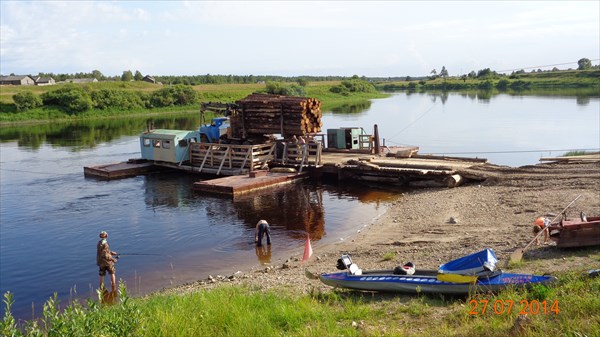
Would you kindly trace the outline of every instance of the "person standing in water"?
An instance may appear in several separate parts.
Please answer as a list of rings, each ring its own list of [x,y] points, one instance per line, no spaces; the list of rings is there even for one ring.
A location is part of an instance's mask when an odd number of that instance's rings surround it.
[[[267,240],[267,245],[271,245],[270,228],[268,222],[265,220],[260,220],[257,224],[255,230],[255,242],[259,248],[262,244],[262,240],[265,234],[266,234]]]
[[[111,275],[111,286],[112,292],[116,292],[116,271],[114,265],[117,260],[113,257],[117,255],[117,252],[111,251],[108,244],[107,239],[108,235],[106,231],[102,231],[99,236],[101,238],[97,244],[97,264],[99,268],[100,284],[100,288],[104,290],[104,278],[107,272]]]

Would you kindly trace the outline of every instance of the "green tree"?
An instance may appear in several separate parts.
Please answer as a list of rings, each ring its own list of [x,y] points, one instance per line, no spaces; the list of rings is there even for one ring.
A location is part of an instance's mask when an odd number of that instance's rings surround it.
[[[431,78],[434,79],[438,77],[437,75],[437,71],[438,70],[434,69],[429,73],[432,75]]]
[[[449,76],[447,69],[443,66],[440,72],[440,77],[445,78]]]
[[[121,77],[121,81],[128,82],[133,80],[133,73],[129,70],[125,71],[124,71]]]
[[[304,78],[298,78],[297,81],[298,85],[303,86],[301,87],[305,87],[308,83],[308,81]]]
[[[486,69],[479,70],[477,73],[476,77],[480,79],[484,79],[491,78],[495,77],[497,74],[495,71],[491,71],[491,69],[489,68],[484,68]]]
[[[591,60],[590,60],[587,58],[583,58],[578,61],[578,70],[583,70],[590,69],[592,66]]]
[[[134,80],[137,81],[141,81],[144,77],[140,71],[138,70],[137,69],[134,76]]]
[[[98,70],[93,70],[92,73],[92,77],[98,80],[99,81],[104,79],[104,75]]]

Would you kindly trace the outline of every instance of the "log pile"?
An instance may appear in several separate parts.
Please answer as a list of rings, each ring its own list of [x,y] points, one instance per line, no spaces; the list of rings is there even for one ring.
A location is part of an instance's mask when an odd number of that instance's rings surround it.
[[[321,119],[322,115],[320,107],[321,103],[316,98],[298,97],[264,94],[251,94],[245,98],[236,102],[239,107],[238,113],[231,117],[231,126],[233,133],[233,137],[245,138],[251,135],[276,134],[281,134],[284,138],[288,138],[294,135],[301,136],[312,133],[317,133],[321,131],[322,123]]]

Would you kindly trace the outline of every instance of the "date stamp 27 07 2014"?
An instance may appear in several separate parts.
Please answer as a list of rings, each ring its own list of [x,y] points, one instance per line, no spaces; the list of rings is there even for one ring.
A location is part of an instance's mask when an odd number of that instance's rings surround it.
[[[541,301],[535,300],[521,300],[517,302],[513,300],[496,300],[492,302],[486,299],[476,300],[474,299],[469,301],[470,308],[469,315],[484,315],[487,311],[491,314],[500,315],[504,314],[509,315],[514,310],[519,310],[519,315],[528,314],[534,315],[541,314],[554,314],[558,315],[560,311],[558,300],[550,301],[545,300]]]

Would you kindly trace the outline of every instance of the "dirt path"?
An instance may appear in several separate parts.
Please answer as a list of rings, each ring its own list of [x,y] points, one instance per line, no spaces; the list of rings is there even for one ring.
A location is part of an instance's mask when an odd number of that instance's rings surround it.
[[[600,162],[574,164],[554,163],[516,168],[491,165],[484,165],[462,172],[465,176],[486,177],[484,181],[467,184],[457,188],[422,189],[400,194],[397,200],[392,202],[386,214],[348,240],[339,243],[313,246],[314,255],[306,266],[313,272],[332,272],[341,253],[348,252],[362,269],[390,269],[411,260],[420,268],[435,269],[442,263],[485,248],[493,248],[501,262],[506,261],[512,251],[527,244],[533,237],[531,226],[536,217],[543,215],[556,215],[580,194],[582,195],[566,214],[577,217],[581,210],[590,215],[600,215]],[[281,287],[302,291],[317,287],[328,288],[317,281],[307,280],[304,276],[304,267],[299,263],[303,252],[299,250],[283,264],[259,267],[233,275],[218,277],[214,280],[202,280],[162,291],[181,293],[214,286],[224,282],[244,283],[268,288]],[[600,262],[589,257],[588,250],[560,250],[551,245],[532,248],[526,252],[525,259],[535,263],[528,263],[524,272],[551,273],[580,266],[600,268]],[[394,260],[383,260],[384,254],[395,253]]]

